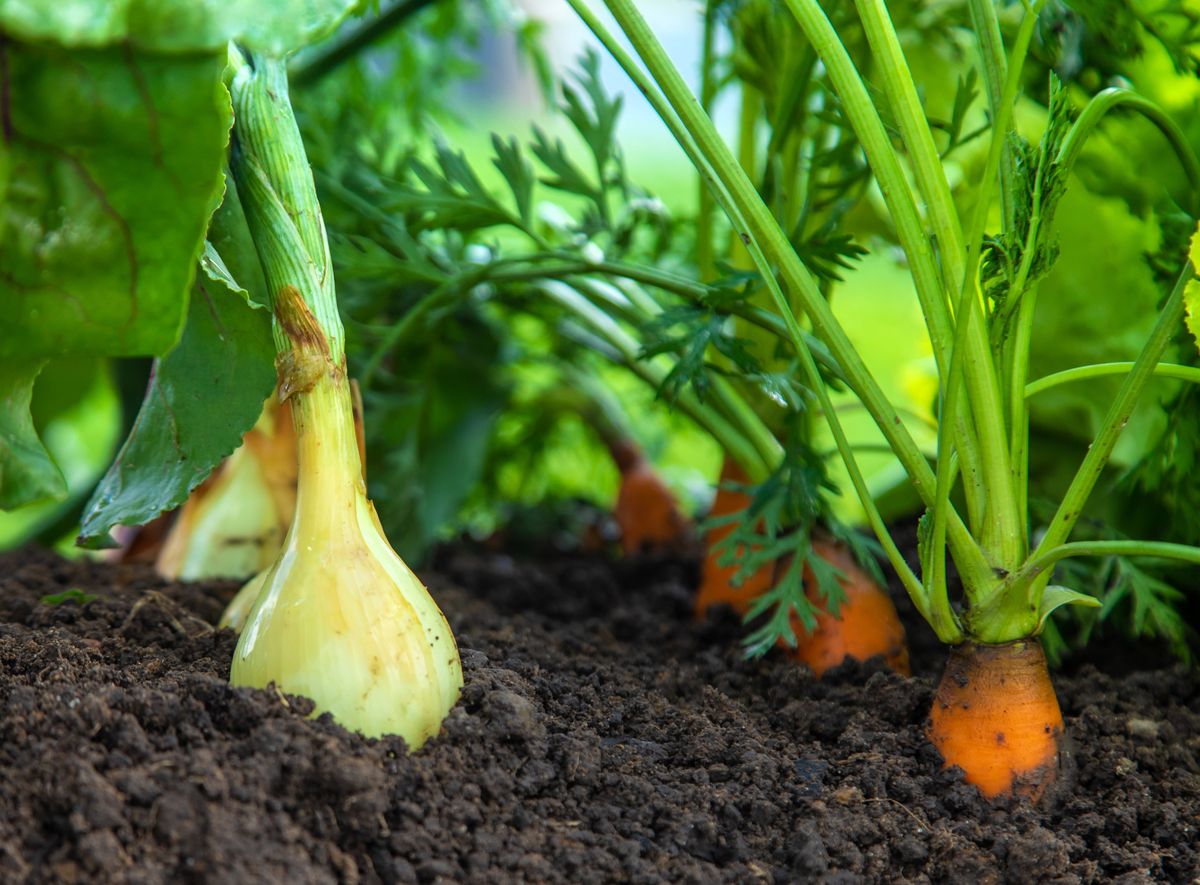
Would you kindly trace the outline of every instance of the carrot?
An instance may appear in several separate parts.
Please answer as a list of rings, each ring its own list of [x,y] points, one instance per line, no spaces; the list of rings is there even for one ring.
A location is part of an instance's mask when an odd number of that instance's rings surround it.
[[[903,675],[910,675],[909,658],[904,630],[890,597],[855,562],[844,548],[828,540],[813,539],[813,551],[832,564],[844,575],[840,582],[846,596],[836,618],[826,612],[817,592],[815,577],[807,567],[804,576],[806,594],[819,611],[815,630],[809,635],[797,617],[791,625],[799,643],[796,648],[787,650],[792,657],[807,664],[817,677],[849,658],[865,661],[880,654],[890,667]],[[736,588],[732,582],[737,566],[721,566],[715,547],[735,529],[731,523],[711,530],[706,540],[707,551],[702,568],[702,578],[695,602],[695,616],[700,620],[711,605],[728,604],[739,614],[745,614],[755,598],[767,591],[786,570],[789,560],[763,566]],[[735,461],[727,457],[722,468],[721,481],[711,512],[711,516],[726,516],[745,510],[752,503],[749,495],[723,486],[746,482],[745,475]]]
[[[665,550],[683,546],[691,539],[691,523],[680,511],[674,496],[645,458],[633,437],[629,420],[616,396],[592,376],[567,363],[561,366],[565,381],[564,385],[543,395],[543,407],[576,412],[606,446],[622,477],[612,515],[620,532],[622,549],[628,555],[645,550]]]
[[[711,529],[706,536],[706,551],[702,566],[702,579],[694,604],[695,618],[703,619],[709,607],[726,603],[740,615],[745,613],[754,599],[770,588],[773,580],[773,568],[766,564],[751,575],[738,586],[734,586],[733,579],[738,569],[737,565],[722,566],[719,561],[723,553],[717,553],[717,546],[734,531],[736,524],[732,523]],[[748,508],[752,500],[746,493],[726,488],[727,484],[743,484],[748,480],[738,463],[726,455],[722,468],[720,482],[710,513],[710,517],[730,516]]]
[[[793,629],[798,641],[797,648],[788,650],[790,655],[808,665],[817,677],[848,659],[864,661],[880,655],[894,671],[906,676],[911,675],[905,631],[890,596],[859,566],[844,547],[827,540],[813,538],[812,546],[815,554],[835,566],[843,575],[839,582],[846,595],[835,617],[826,610],[819,598],[815,577],[806,566],[804,577],[807,596],[818,609],[816,629],[807,634],[797,617],[793,621]],[[784,563],[776,564],[781,574]]]
[[[933,703],[928,731],[929,738],[941,753],[947,768],[955,766],[987,797],[1021,795],[1037,801],[1058,776],[1064,722],[1048,672],[1045,656],[1038,640],[1025,640],[999,645],[985,645],[968,642],[953,647]]]
[[[635,444],[626,438],[609,443],[610,452],[621,474],[621,481],[613,516],[621,532],[622,549],[628,555],[647,549],[654,550],[668,549],[681,544],[690,536],[690,523],[679,511],[674,497]]]

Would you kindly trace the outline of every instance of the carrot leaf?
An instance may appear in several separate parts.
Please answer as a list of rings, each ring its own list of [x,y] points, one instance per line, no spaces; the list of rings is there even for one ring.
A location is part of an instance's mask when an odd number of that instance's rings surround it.
[[[1043,592],[1040,608],[1039,631],[1044,626],[1049,616],[1057,609],[1066,605],[1078,605],[1093,608],[1101,608],[1101,602],[1093,596],[1063,586],[1048,585]]]

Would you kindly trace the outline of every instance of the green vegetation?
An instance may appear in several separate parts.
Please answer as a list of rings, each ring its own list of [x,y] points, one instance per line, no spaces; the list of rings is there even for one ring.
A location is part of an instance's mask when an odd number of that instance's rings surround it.
[[[60,593],[44,595],[41,599],[41,603],[50,606],[56,606],[68,603],[74,603],[83,605],[98,598],[97,595],[88,593],[78,588],[71,588]]]

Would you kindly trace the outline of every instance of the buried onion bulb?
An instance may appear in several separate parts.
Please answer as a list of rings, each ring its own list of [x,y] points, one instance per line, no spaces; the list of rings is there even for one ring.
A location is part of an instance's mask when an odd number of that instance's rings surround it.
[[[312,699],[317,714],[328,712],[344,727],[371,736],[398,734],[415,750],[436,734],[462,688],[461,662],[448,623],[424,587],[388,544],[366,492],[344,355],[344,332],[339,315],[328,244],[312,177],[289,101],[285,61],[260,54],[247,55],[230,43],[230,91],[235,113],[229,166],[272,300],[279,401],[290,403],[296,440],[297,489],[294,515],[276,560],[265,572],[238,639],[229,679],[234,685],[276,689]]]
[[[296,429],[299,474],[295,515],[276,562],[249,583],[259,587],[241,630],[231,670],[232,684],[264,688],[272,682],[282,691],[312,698],[316,713],[330,712],[341,725],[369,736],[398,733],[415,750],[436,733],[462,688],[461,662],[453,636],[445,618],[420,581],[393,550],[382,532],[364,484],[344,366],[334,366],[326,354],[308,353],[317,370],[290,396]],[[289,306],[304,314],[304,306],[297,297]],[[253,590],[243,592],[243,604]]]

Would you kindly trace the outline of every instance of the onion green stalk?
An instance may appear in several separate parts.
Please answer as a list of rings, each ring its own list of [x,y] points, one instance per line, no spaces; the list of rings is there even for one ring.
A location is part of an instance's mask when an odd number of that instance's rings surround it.
[[[235,126],[230,163],[273,301],[280,399],[291,403],[297,443],[298,479],[295,515],[276,562],[260,577],[262,583],[248,614],[234,654],[230,680],[236,685],[263,687],[273,683],[280,690],[312,698],[316,713],[329,712],[341,725],[369,736],[398,733],[415,750],[436,733],[462,687],[461,665],[455,641],[446,620],[424,586],[391,548],[366,493],[327,243],[311,175],[289,102],[283,62],[258,56],[247,58],[234,50],[231,57]]]

